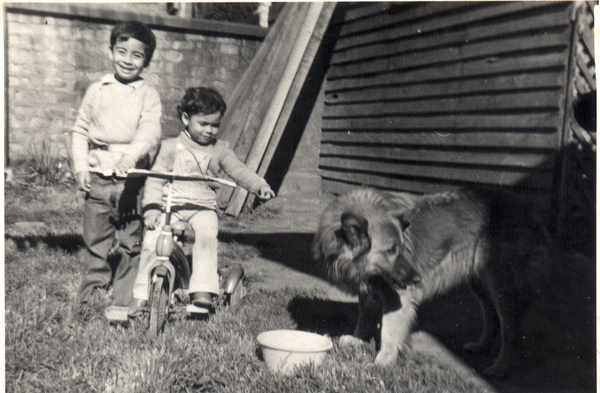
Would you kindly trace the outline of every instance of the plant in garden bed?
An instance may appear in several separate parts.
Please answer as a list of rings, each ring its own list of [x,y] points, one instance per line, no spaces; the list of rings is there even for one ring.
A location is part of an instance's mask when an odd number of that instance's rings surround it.
[[[57,143],[54,143],[47,138],[31,142],[29,149],[29,154],[21,165],[26,172],[25,178],[27,182],[42,185],[66,183],[73,183],[73,178],[70,168],[70,161],[60,153]]]

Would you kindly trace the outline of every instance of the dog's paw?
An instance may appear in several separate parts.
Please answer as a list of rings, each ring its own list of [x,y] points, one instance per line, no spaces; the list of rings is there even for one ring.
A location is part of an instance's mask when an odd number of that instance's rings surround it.
[[[387,366],[395,363],[396,360],[398,356],[398,350],[394,348],[395,349],[386,349],[382,348],[377,355],[374,363],[377,365],[383,366]]]
[[[355,347],[364,345],[364,341],[354,336],[350,335],[344,335],[339,338],[339,346],[342,347]]]

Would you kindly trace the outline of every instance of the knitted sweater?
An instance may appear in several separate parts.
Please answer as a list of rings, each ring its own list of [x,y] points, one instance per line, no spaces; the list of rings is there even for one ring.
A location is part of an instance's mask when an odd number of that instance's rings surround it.
[[[184,131],[178,137],[169,139],[162,142],[157,158],[152,170],[186,174],[199,174],[217,177],[222,176],[223,171],[228,175],[239,185],[256,194],[261,187],[267,185],[266,181],[251,170],[238,159],[228,142],[217,139],[213,144],[201,145],[190,138]],[[190,204],[211,209],[217,209],[217,197],[216,192],[219,186],[217,183],[204,181],[174,180],[172,191],[172,206]],[[166,199],[165,191],[166,179],[148,177],[146,182],[143,201],[144,210],[158,209]]]
[[[117,81],[113,74],[107,74],[99,81],[92,84],[87,90],[80,107],[78,116],[72,129],[73,133],[72,140],[73,172],[78,173],[87,169],[91,166],[99,167],[104,170],[112,170],[123,153],[127,153],[138,161],[145,159],[147,154],[156,149],[160,140],[161,130],[160,120],[162,112],[160,99],[157,91],[142,79],[126,84]]]

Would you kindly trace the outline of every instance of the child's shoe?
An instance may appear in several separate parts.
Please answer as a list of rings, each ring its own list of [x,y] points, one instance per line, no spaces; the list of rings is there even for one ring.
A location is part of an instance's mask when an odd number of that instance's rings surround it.
[[[194,292],[190,294],[190,299],[192,304],[197,307],[209,309],[213,309],[213,298],[211,294],[207,292]]]
[[[146,308],[148,303],[147,300],[138,299],[136,298],[132,298],[129,304],[128,309],[128,317],[133,318],[137,318],[142,316],[143,312]]]

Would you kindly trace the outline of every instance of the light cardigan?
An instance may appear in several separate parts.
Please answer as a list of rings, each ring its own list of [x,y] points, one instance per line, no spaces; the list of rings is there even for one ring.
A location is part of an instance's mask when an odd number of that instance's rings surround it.
[[[103,76],[101,80],[92,84],[87,90],[80,107],[78,116],[72,129],[72,144],[73,172],[78,173],[87,169],[91,166],[98,166],[105,170],[112,170],[123,154],[127,153],[137,161],[141,160],[150,152],[157,147],[160,141],[161,129],[160,119],[162,114],[160,98],[158,92],[142,79],[126,84],[117,81],[113,74]]]
[[[201,145],[192,140],[184,130],[178,137],[165,140],[161,143],[159,152],[152,170],[186,174],[199,174],[217,177],[221,177],[223,171],[228,175],[239,185],[256,194],[262,186],[266,186],[267,182],[239,160],[227,141],[215,140],[213,144]],[[204,181],[176,180],[173,183],[172,199],[173,207],[185,205],[192,205],[212,209],[217,209],[217,200],[216,191],[219,187],[218,183]],[[167,181],[164,179],[147,177],[144,193],[143,204],[146,216],[149,210],[160,209],[166,197],[164,189]]]

